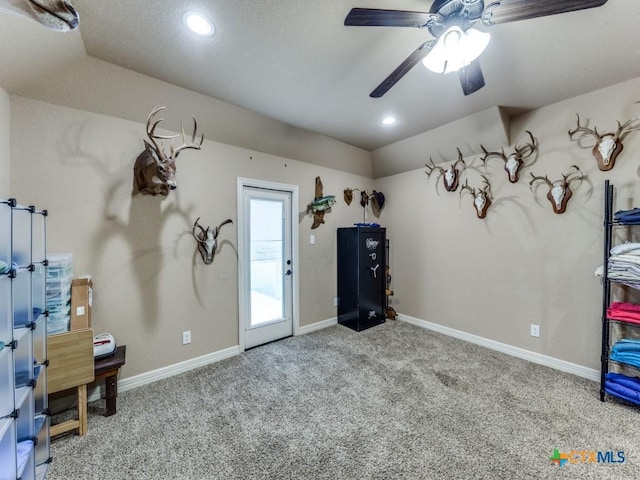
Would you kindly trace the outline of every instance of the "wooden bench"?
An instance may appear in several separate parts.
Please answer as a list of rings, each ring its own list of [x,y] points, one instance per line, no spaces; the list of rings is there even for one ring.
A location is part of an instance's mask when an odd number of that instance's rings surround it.
[[[105,385],[106,409],[104,416],[111,416],[117,412],[116,404],[117,392],[117,378],[120,368],[125,364],[126,358],[126,345],[122,345],[117,347],[114,354],[106,358],[95,360],[94,367],[95,381],[105,379]]]

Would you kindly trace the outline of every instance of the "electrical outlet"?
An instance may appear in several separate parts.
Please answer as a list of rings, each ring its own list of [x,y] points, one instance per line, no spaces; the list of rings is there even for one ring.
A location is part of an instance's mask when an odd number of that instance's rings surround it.
[[[540,329],[539,325],[531,324],[530,327],[530,332],[531,336],[536,337],[540,337]]]
[[[334,297],[333,300],[333,306],[336,307],[339,305],[339,299],[338,297]]]
[[[182,341],[183,345],[190,344],[191,342],[191,331],[183,331],[182,336]]]

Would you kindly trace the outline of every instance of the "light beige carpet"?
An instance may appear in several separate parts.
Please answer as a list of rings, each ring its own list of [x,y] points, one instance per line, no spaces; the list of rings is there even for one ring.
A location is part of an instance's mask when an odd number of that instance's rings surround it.
[[[397,321],[392,321],[359,333],[338,325],[324,330],[263,346],[222,362],[119,394],[117,415],[108,418],[91,409],[87,437],[67,436],[53,441],[48,480],[71,479],[428,479],[498,479],[601,478],[624,479],[640,478],[640,409],[611,401],[601,404],[596,383]],[[572,451],[624,452],[625,463],[567,463],[561,467],[549,460],[555,452],[568,454]]]

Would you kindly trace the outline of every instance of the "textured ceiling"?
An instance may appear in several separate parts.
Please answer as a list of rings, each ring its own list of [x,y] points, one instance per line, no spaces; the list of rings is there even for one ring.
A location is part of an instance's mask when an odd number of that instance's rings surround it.
[[[433,2],[422,0],[120,0],[72,0],[81,17],[80,32],[87,54],[133,70],[368,150],[373,150],[494,106],[505,106],[516,111],[533,109],[609,85],[640,76],[640,0],[612,0],[598,8],[489,27],[478,27],[493,34],[490,45],[480,58],[487,86],[466,98],[463,94],[456,74],[436,75],[417,65],[381,99],[371,99],[368,94],[421,43],[430,38],[426,31],[408,28],[344,27],[344,19],[352,6],[427,11]],[[199,8],[214,20],[217,30],[213,38],[195,38],[185,29],[181,20],[185,10]],[[381,117],[391,112],[401,120],[393,127],[380,126]]]

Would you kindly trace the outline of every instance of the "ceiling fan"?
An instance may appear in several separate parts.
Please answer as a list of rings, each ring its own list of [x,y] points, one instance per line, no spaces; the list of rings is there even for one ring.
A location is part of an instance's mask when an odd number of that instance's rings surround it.
[[[427,29],[434,38],[423,43],[369,94],[374,98],[380,98],[403,77],[412,68],[421,61],[431,70],[441,73],[457,71],[465,96],[474,93],[485,85],[484,77],[477,58],[487,45],[489,35],[472,28],[477,21],[481,21],[482,25],[487,26],[602,6],[608,0],[506,0],[494,1],[472,0],[435,0],[428,12],[420,12],[382,9],[353,8],[344,20],[345,26],[369,26],[406,27]],[[451,48],[458,54],[450,54]],[[475,51],[469,52],[468,47]]]

